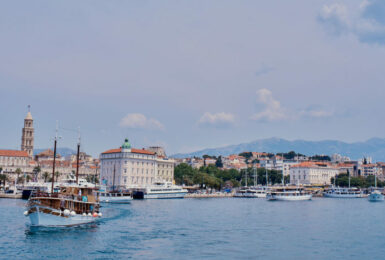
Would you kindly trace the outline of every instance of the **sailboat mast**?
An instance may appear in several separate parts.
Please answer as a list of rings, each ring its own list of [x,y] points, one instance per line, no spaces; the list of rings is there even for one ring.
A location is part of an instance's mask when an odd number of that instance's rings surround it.
[[[115,163],[114,165],[113,178],[113,191],[115,191]]]
[[[57,138],[58,140],[58,120],[56,123],[56,132],[54,140],[54,154],[53,163],[52,176],[51,193],[55,192],[54,191],[54,186],[55,174],[56,158]]]
[[[350,189],[350,171],[348,171],[348,178],[349,176],[348,181],[349,181],[348,184]]]
[[[78,134],[79,134],[77,148],[77,155],[76,170],[76,184],[78,184],[79,167],[79,163],[80,151],[80,131],[79,129]]]
[[[268,187],[268,177],[267,166],[267,164],[265,168],[266,180],[266,187]]]
[[[247,187],[248,186],[247,183],[247,170],[249,169],[246,169],[245,172],[245,186]]]

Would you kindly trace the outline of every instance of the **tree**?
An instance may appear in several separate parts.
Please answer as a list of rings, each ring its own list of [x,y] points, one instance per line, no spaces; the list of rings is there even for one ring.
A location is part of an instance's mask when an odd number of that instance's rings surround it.
[[[223,168],[222,156],[219,156],[215,164],[215,166],[219,168]]]
[[[6,181],[8,181],[8,176],[5,174],[1,174],[0,172],[0,186],[2,183],[4,187],[6,185]]]
[[[196,170],[194,169],[189,165],[185,163],[180,163],[182,164],[177,165],[174,170],[174,178],[176,183],[180,185],[183,184],[190,185],[194,184],[193,179],[194,176],[196,172]]]
[[[44,172],[43,175],[44,182],[47,182],[47,180],[49,177],[49,173],[48,172]]]
[[[35,181],[37,181],[39,176],[39,174],[41,171],[41,170],[40,166],[36,166],[35,168],[34,166],[33,172]]]
[[[55,173],[55,179],[57,182],[59,175],[60,177],[61,173],[57,171]]]
[[[22,172],[23,171],[19,168],[18,167],[15,171],[15,172],[17,175],[16,182],[19,183],[19,176]]]
[[[252,156],[252,152],[243,152],[238,155],[244,157],[247,159],[251,158]]]
[[[32,177],[29,175],[26,176],[26,181],[29,182],[32,180]]]

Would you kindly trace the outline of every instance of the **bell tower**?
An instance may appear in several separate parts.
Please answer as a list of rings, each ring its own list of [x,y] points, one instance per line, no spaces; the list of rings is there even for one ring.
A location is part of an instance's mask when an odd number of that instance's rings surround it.
[[[23,151],[27,151],[30,158],[33,158],[34,139],[34,135],[33,120],[30,110],[30,105],[28,105],[28,112],[24,120],[24,126],[22,130],[22,137],[21,150]]]

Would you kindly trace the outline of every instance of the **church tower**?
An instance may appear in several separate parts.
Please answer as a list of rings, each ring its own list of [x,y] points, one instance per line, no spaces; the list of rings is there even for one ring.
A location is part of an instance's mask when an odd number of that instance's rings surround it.
[[[23,151],[27,151],[29,155],[30,158],[33,158],[34,139],[34,135],[33,120],[32,116],[30,112],[30,106],[28,106],[28,112],[26,117],[24,120],[24,126],[22,130],[22,137],[21,150]]]

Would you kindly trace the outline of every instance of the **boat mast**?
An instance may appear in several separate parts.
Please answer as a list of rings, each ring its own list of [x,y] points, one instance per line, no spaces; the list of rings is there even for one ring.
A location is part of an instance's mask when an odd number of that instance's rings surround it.
[[[77,152],[76,170],[76,183],[78,186],[78,181],[79,169],[79,165],[80,149],[80,127],[78,130],[78,137]]]
[[[247,170],[249,169],[246,169],[245,172],[245,186],[247,187],[248,186],[247,183]]]
[[[266,181],[266,187],[268,187],[268,178],[267,165],[265,167]]]
[[[54,154],[53,163],[52,176],[51,193],[54,193],[54,184],[55,172],[56,156],[56,151],[58,135],[58,121],[56,121],[56,128],[54,142]]]
[[[113,191],[115,191],[115,164],[114,162],[113,176]]]
[[[349,176],[348,181],[348,186],[350,190],[350,171],[348,171],[348,178]]]
[[[375,176],[375,188],[377,188],[377,184],[376,175]]]

